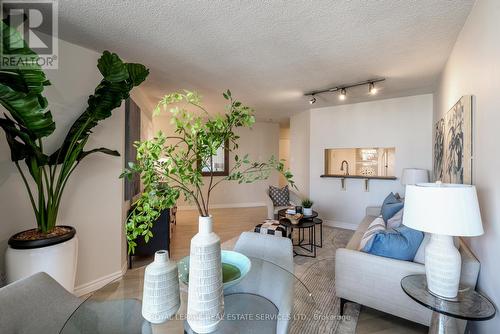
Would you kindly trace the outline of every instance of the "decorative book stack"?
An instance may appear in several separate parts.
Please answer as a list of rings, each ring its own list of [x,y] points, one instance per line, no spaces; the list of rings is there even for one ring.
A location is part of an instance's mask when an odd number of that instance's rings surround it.
[[[212,216],[208,217],[199,217],[199,233],[192,238],[190,252],[188,299],[187,321],[192,330],[197,333],[209,333],[215,331],[224,314],[224,305],[221,254],[220,239],[212,230]]]

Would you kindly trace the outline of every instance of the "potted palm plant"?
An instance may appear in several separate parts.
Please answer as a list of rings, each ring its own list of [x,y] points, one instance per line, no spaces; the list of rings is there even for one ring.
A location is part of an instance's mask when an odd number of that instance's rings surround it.
[[[238,136],[234,131],[239,127],[251,127],[255,121],[252,109],[233,98],[229,90],[222,94],[228,102],[226,114],[210,115],[202,105],[198,94],[187,91],[167,95],[162,98],[155,110],[156,115],[166,109],[171,113],[171,120],[176,132],[168,137],[160,132],[154,139],[137,143],[137,162],[129,164],[130,168],[122,175],[130,177],[136,173],[140,173],[144,189],[128,219],[126,227],[129,249],[132,253],[136,244],[134,240],[139,236],[143,236],[147,240],[152,236],[151,227],[164,208],[172,207],[181,195],[195,204],[199,214],[199,232],[191,241],[191,251],[189,273],[188,323],[195,332],[205,333],[214,330],[221,318],[222,306],[222,285],[220,239],[213,231],[210,210],[210,202],[213,191],[223,182],[232,181],[242,184],[267,179],[272,171],[277,171],[283,174],[293,187],[292,174],[284,169],[284,163],[272,157],[266,162],[251,162],[248,156],[234,155],[233,167],[228,168],[227,176],[218,176],[212,165],[212,159],[221,147],[231,153],[238,148]],[[213,303],[210,309],[199,309],[200,291],[220,298],[219,303]],[[199,282],[213,278],[213,285],[200,287]],[[195,108],[195,112],[186,110],[185,105]],[[204,179],[202,170],[209,173]]]
[[[101,121],[111,116],[111,111],[120,106],[123,100],[128,98],[130,90],[144,81],[149,72],[143,65],[123,62],[116,54],[105,51],[98,61],[97,66],[103,78],[93,93],[88,99],[88,106],[70,128],[60,148],[49,154],[44,151],[44,140],[54,132],[56,126],[48,107],[48,102],[43,93],[44,87],[50,84],[41,68],[35,64],[19,64],[16,68],[0,68],[0,103],[8,112],[0,120],[0,126],[4,131],[11,153],[11,159],[17,168],[25,186],[36,220],[36,228],[17,233],[9,239],[6,260],[7,281],[11,282],[43,270],[58,280],[68,291],[73,291],[76,271],[77,247],[76,229],[71,226],[57,225],[57,218],[65,187],[74,170],[85,157],[96,152],[119,156],[119,152],[104,148],[84,150],[92,129]],[[16,30],[1,22],[3,54],[20,55],[36,55],[27,45]]]

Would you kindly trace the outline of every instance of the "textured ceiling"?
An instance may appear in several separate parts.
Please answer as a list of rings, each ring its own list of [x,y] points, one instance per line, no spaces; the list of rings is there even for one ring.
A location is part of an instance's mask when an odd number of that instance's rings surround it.
[[[151,68],[151,75],[142,90],[153,104],[165,93],[182,88],[200,91],[209,107],[218,109],[224,103],[220,93],[227,87],[245,103],[255,108],[259,119],[282,121],[292,114],[310,107],[302,92],[379,77],[386,77],[376,98],[385,98],[432,92],[437,76],[442,69],[456,38],[473,4],[474,0],[364,0],[341,1],[257,0],[238,1],[232,0],[205,1],[125,0],[60,0],[59,5],[60,38],[99,51],[110,49],[130,61],[141,62]],[[367,94],[367,87],[350,90],[345,103],[365,101],[375,98]],[[325,94],[319,97],[315,107],[339,104],[338,96]]]

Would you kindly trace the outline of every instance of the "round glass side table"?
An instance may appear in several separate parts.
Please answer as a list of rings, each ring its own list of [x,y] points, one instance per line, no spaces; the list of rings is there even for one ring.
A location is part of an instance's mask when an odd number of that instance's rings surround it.
[[[431,293],[427,288],[426,276],[422,274],[418,275],[411,275],[404,277],[401,281],[401,286],[403,290],[410,298],[433,311],[429,333],[437,333],[441,334],[448,333],[459,333],[456,320],[457,319],[476,321],[488,320],[494,317],[496,312],[494,305],[485,297],[471,288],[468,288],[460,290],[456,299],[452,300],[441,298]]]

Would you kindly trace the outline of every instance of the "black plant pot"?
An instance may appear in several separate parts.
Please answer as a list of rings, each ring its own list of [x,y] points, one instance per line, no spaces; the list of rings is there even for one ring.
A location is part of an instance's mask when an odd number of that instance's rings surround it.
[[[74,237],[76,233],[76,229],[74,227],[65,225],[58,225],[59,227],[63,227],[68,229],[67,233],[55,236],[31,240],[22,240],[15,238],[25,232],[31,230],[27,230],[17,233],[9,238],[8,243],[9,246],[14,249],[28,249],[41,248],[54,245],[70,240]]]

